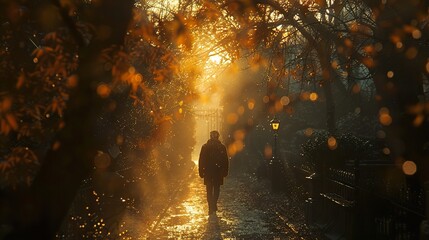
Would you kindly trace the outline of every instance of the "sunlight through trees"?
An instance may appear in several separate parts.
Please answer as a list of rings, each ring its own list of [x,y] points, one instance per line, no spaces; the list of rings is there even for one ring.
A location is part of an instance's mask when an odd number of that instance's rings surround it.
[[[331,0],[327,1],[265,0],[112,1],[108,0],[30,1],[5,0],[1,2],[0,33],[0,153],[0,225],[10,229],[0,234],[13,239],[30,237],[51,239],[59,232],[70,234],[73,230],[66,221],[74,222],[82,237],[101,236],[108,231],[90,218],[101,215],[99,199],[105,197],[102,192],[92,191],[95,167],[105,166],[102,175],[108,177],[128,190],[116,194],[120,202],[126,202],[125,208],[141,208],[145,192],[151,192],[149,181],[160,187],[167,185],[172,175],[192,168],[192,152],[199,147],[195,129],[218,127],[227,145],[233,173],[249,172],[255,174],[266,165],[273,149],[269,121],[275,117],[282,122],[279,132],[279,148],[285,167],[302,166],[315,172],[347,167],[351,160],[359,170],[360,161],[383,163],[396,171],[377,172],[387,198],[394,194],[388,185],[391,172],[400,172],[396,176],[398,192],[410,191],[411,200],[417,199],[428,179],[429,109],[429,66],[428,3],[422,0],[408,1]],[[202,110],[216,111],[212,126],[198,118]],[[128,236],[124,229],[118,228],[108,232],[114,236]],[[110,155],[109,161],[97,157],[101,153]]]

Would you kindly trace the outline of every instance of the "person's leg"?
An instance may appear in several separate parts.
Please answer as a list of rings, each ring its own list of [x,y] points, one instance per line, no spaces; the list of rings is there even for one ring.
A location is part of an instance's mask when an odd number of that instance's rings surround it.
[[[209,214],[213,212],[214,193],[213,184],[209,183],[207,183],[206,188],[207,195],[207,199],[209,210]]]
[[[213,184],[213,210],[215,211],[219,210],[217,208],[217,203],[219,198],[220,192],[220,186],[219,184],[215,184],[214,186]]]

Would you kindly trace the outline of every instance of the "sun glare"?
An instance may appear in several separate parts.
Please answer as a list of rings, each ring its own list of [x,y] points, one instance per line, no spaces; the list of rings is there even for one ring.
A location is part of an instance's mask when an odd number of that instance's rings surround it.
[[[212,63],[217,64],[217,65],[221,63],[222,59],[222,56],[221,56],[217,54],[213,54],[215,55],[211,55],[209,58],[209,62]]]
[[[209,137],[209,132],[213,130],[222,130],[222,113],[221,101],[224,91],[223,86],[220,82],[220,79],[224,78],[225,70],[230,62],[228,55],[222,51],[216,50],[205,55],[206,58],[201,63],[200,67],[201,73],[197,82],[196,89],[200,97],[198,101],[194,103],[194,110],[197,117],[196,126],[196,145],[194,146],[193,157],[195,163],[198,164],[199,152],[202,144],[206,143]],[[196,42],[204,46],[196,49],[204,49],[211,48],[210,41],[205,41],[201,42]]]

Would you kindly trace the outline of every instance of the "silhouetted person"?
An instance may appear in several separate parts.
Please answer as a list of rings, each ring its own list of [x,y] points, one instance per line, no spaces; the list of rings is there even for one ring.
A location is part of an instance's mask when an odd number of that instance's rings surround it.
[[[217,202],[219,197],[220,191],[220,187],[223,183],[223,178],[228,175],[228,158],[226,148],[219,140],[219,131],[211,131],[210,134],[210,138],[207,143],[202,146],[199,159],[199,174],[201,178],[204,178],[204,184],[206,185],[208,206],[209,206],[209,215],[217,211]]]

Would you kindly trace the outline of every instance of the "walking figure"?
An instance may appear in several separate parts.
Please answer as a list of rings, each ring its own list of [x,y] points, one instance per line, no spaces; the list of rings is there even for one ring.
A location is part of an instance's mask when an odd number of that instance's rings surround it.
[[[199,176],[204,179],[204,184],[206,185],[208,206],[209,208],[209,216],[217,211],[217,202],[219,197],[220,191],[220,185],[223,185],[223,178],[228,175],[228,158],[226,148],[219,140],[219,135],[220,135],[218,131],[210,131],[210,138],[207,143],[202,146],[199,158]]]

